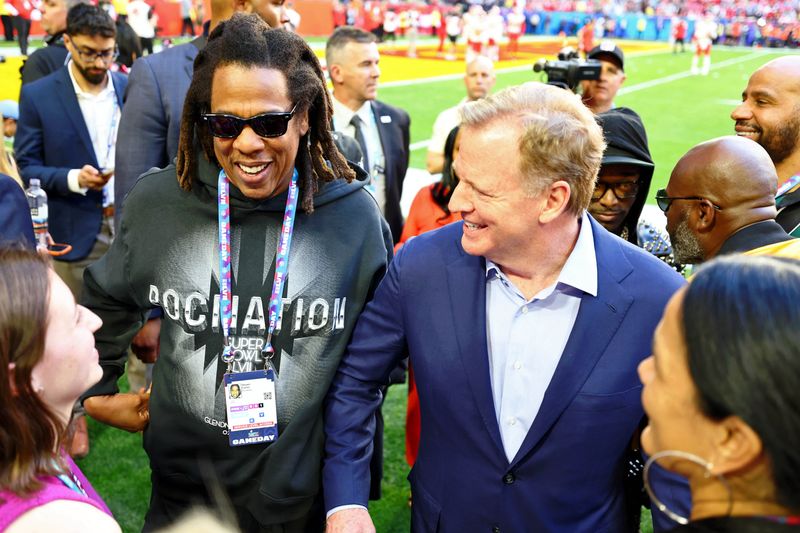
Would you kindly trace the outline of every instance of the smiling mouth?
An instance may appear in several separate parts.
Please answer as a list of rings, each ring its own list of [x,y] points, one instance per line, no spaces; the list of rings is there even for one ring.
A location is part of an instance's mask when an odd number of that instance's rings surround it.
[[[753,140],[757,138],[760,134],[756,131],[750,130],[737,130],[736,133],[737,136],[748,138]]]
[[[254,176],[257,175],[265,169],[269,164],[250,165],[246,165],[241,163],[236,163],[235,166],[243,173],[250,176]]]
[[[486,226],[473,223],[464,220],[464,228],[470,231],[476,231],[485,228]]]
[[[736,134],[738,136],[753,139],[757,138],[761,133],[761,129],[746,125],[741,125],[737,124],[735,128]]]

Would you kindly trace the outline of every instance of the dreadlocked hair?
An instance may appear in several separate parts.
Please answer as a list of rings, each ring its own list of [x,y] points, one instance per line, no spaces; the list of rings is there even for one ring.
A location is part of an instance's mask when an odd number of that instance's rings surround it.
[[[177,178],[182,189],[190,191],[197,175],[196,152],[199,144],[208,162],[221,166],[215,156],[212,134],[203,124],[202,114],[210,111],[213,75],[218,67],[235,65],[247,68],[265,68],[277,70],[285,75],[290,100],[297,106],[296,113],[308,112],[309,130],[300,140],[295,165],[298,172],[302,206],[306,213],[314,212],[313,198],[321,182],[328,182],[340,177],[350,182],[356,176],[335,145],[331,130],[332,118],[332,103],[325,84],[323,71],[318,59],[303,39],[291,32],[281,29],[271,29],[259,16],[237,13],[230,19],[219,24],[211,33],[204,49],[200,51],[194,62],[194,73],[183,107],[177,163]]]

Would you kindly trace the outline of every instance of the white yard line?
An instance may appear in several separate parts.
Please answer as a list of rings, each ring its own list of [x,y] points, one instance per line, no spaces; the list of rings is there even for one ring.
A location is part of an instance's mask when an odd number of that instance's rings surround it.
[[[695,76],[689,70],[678,73],[651,80],[630,86],[621,88],[617,94],[622,95],[641,90],[661,85],[689,77]],[[755,59],[763,55],[763,52],[757,52],[723,61],[718,63],[712,64],[711,70],[716,70]]]
[[[617,95],[622,95],[641,90],[650,88],[693,76],[689,70],[626,87],[621,88]],[[446,80],[461,79],[464,75],[458,74],[421,79],[384,83],[380,87],[388,87],[405,86]],[[746,55],[719,62],[711,65],[711,70],[720,69],[755,59],[765,54],[763,50]],[[410,151],[415,151],[428,147],[429,139],[410,144]],[[517,72],[533,68],[529,66],[498,69],[496,73]],[[717,103],[728,105],[739,105],[739,100],[718,100]],[[644,53],[640,55],[658,54],[665,53],[661,51]]]

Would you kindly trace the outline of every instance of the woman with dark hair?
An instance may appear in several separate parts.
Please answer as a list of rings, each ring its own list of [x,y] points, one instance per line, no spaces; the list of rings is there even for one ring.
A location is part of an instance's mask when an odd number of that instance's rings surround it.
[[[440,181],[420,190],[415,197],[412,203],[399,242],[395,247],[396,251],[409,239],[426,232],[460,220],[460,215],[449,212],[448,204],[454,190],[458,183],[458,178],[453,168],[453,162],[458,152],[459,144],[459,127],[455,127],[448,135],[445,143],[443,168]]]
[[[0,248],[0,421],[0,531],[11,533],[49,530],[115,532],[120,531],[109,510],[63,448],[66,443],[66,432],[74,403],[86,389],[98,382],[102,375],[92,333],[102,324],[95,314],[76,304],[71,292],[50,267],[47,260],[33,251],[16,248]]]
[[[358,315],[385,271],[392,238],[374,200],[336,148],[331,131],[331,103],[320,62],[304,40],[291,32],[270,28],[256,15],[237,14],[216,27],[194,61],[194,74],[184,104],[177,164],[143,175],[128,195],[119,233],[106,256],[87,270],[84,300],[106,323],[96,334],[104,376],[83,404],[96,419],[134,432],[146,428],[143,441],[152,467],[152,493],[144,530],[148,531],[168,524],[196,502],[213,505],[210,488],[219,481],[228,496],[242,531],[322,531],[325,519],[320,486],[323,445],[323,402]],[[124,369],[125,352],[151,307],[163,308],[158,362],[154,366],[149,411],[138,396],[118,393],[116,382]],[[230,400],[233,385],[239,386],[239,398]]]
[[[643,448],[651,456],[645,469],[645,485],[654,504],[682,525],[674,531],[745,532],[761,533],[800,531],[800,356],[800,262],[787,258],[738,256],[717,259],[702,267],[689,284],[672,298],[654,335],[654,354],[640,364],[639,373],[644,386],[642,398],[649,422],[641,437]],[[665,507],[648,484],[649,467],[654,462],[689,479],[692,496],[691,517],[682,517]]]

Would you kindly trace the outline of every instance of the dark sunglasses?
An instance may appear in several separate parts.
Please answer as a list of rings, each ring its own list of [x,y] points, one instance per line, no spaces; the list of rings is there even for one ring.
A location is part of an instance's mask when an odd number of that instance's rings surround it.
[[[611,189],[615,197],[619,200],[621,200],[635,197],[638,192],[638,181],[627,181],[615,183],[609,183],[601,181],[598,181],[593,192],[592,197],[593,200],[600,200],[606,193],[608,189]]]
[[[718,211],[723,209],[706,198],[697,196],[681,197],[672,197],[668,196],[665,189],[659,189],[656,194],[655,198],[658,206],[665,214],[668,211],[673,201],[678,200],[686,200],[697,201],[708,200],[714,209],[718,210]]]
[[[296,103],[290,112],[267,112],[246,119],[234,115],[213,113],[202,114],[202,117],[206,122],[212,135],[219,138],[235,138],[240,135],[245,126],[250,126],[255,133],[262,137],[280,137],[286,133],[288,125],[296,110]]]

